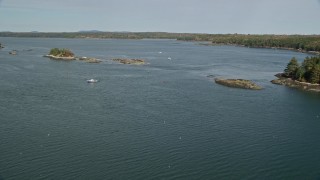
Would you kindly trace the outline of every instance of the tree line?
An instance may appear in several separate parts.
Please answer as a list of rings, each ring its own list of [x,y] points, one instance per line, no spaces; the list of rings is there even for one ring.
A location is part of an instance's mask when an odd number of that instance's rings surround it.
[[[313,51],[320,52],[320,35],[262,35],[240,34],[207,34],[185,33],[152,32],[67,32],[55,33],[33,32],[25,32],[21,33],[9,32],[0,32],[0,37],[31,37],[54,38],[102,38],[125,39],[142,39],[146,38],[161,39],[174,39],[186,41],[208,41],[214,44],[235,45],[239,45],[249,47],[273,48],[277,48],[290,49],[308,52]]]
[[[239,34],[210,34],[206,35],[202,34],[198,34],[200,35],[186,36],[178,38],[179,40],[196,41],[210,41],[215,44],[225,44],[240,45],[248,47],[275,48],[283,48],[294,49],[304,51],[320,51],[320,35],[253,35],[247,34],[249,35]]]
[[[296,58],[294,56],[287,65],[287,66],[284,71],[283,75],[286,77],[303,82],[307,82],[315,84],[320,84],[320,57],[306,57],[302,63],[300,65],[298,62]]]

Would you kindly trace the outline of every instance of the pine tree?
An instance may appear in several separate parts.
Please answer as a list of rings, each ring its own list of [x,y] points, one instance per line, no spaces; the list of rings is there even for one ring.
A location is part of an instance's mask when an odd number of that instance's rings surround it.
[[[296,79],[299,81],[305,81],[305,76],[304,78],[305,73],[305,69],[301,66],[297,69],[295,76],[295,80]]]
[[[310,82],[312,83],[319,84],[320,82],[320,64],[316,64],[312,70],[311,69],[311,73]]]
[[[298,63],[296,58],[294,57],[293,57],[288,64],[285,70],[284,71],[285,76],[294,78],[299,67],[299,63]]]
[[[316,73],[312,71],[314,71],[317,64],[320,64],[320,57],[306,57],[303,63],[302,62],[302,66],[305,70],[304,77],[307,81],[308,82],[317,81],[314,79],[312,81],[312,77],[315,78],[316,75],[312,75]]]

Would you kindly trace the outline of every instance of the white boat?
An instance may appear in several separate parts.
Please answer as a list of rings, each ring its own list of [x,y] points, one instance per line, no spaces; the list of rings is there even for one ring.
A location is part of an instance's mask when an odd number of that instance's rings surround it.
[[[172,60],[172,58],[170,57],[168,57],[168,60]]]
[[[90,79],[86,81],[89,83],[95,83],[99,81],[95,79],[94,79]]]

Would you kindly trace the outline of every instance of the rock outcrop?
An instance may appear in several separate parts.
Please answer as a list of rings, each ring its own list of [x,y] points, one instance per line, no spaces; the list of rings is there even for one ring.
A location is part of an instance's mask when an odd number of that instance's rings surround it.
[[[225,79],[215,78],[215,82],[218,84],[230,87],[237,88],[247,89],[256,90],[260,90],[263,88],[250,81],[251,80],[239,79]]]
[[[102,61],[96,58],[90,57],[81,57],[77,58],[77,60],[84,61],[88,63],[98,63],[102,62]]]
[[[145,61],[142,59],[135,59],[119,58],[115,58],[111,60],[124,64],[128,64],[141,65],[145,64]]]

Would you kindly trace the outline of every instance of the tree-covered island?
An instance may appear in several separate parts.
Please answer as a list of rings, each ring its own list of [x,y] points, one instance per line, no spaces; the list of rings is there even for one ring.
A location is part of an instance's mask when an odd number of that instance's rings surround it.
[[[45,57],[48,57],[53,59],[64,60],[75,60],[75,56],[73,52],[70,50],[65,48],[59,49],[61,48],[52,48],[47,56],[46,54]]]
[[[69,49],[63,48],[52,48],[49,53],[50,54],[43,56],[46,57],[47,57],[51,59],[60,60],[76,60],[83,61],[89,63],[98,63],[102,62],[101,60],[93,57],[76,57],[74,53]]]
[[[274,80],[270,81],[275,84],[285,85],[291,87],[297,88],[309,91],[320,92],[320,57],[306,57],[302,63],[300,65],[297,60],[297,59],[293,57],[287,65],[287,66],[284,71],[284,72],[276,75],[279,79]]]

